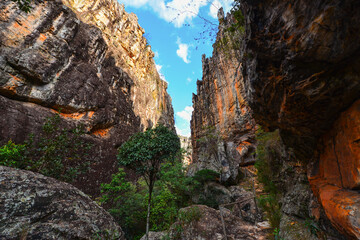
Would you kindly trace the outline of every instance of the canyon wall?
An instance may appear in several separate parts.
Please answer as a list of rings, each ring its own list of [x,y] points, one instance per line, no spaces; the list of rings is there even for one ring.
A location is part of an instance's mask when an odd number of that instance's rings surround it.
[[[297,166],[298,171],[295,175],[283,174],[278,181],[284,180],[291,181],[291,185],[282,189],[285,202],[290,198],[301,199],[302,203],[310,212],[309,216],[319,220],[328,218],[337,230],[350,239],[360,239],[359,194],[358,190],[359,175],[358,171],[359,159],[359,105],[358,101],[360,94],[360,14],[360,2],[348,0],[342,1],[252,1],[242,0],[240,5],[245,17],[246,29],[244,45],[243,75],[247,101],[252,111],[256,122],[268,130],[279,129],[282,141],[286,152],[295,156],[286,162],[282,162],[283,165],[292,164]],[[287,212],[283,202],[283,219],[290,217],[294,221],[296,213]],[[305,189],[301,195],[300,187],[310,184],[313,192],[307,195]],[[317,202],[321,205],[315,208]],[[284,227],[282,234],[287,230]],[[307,174],[309,181],[305,180]]]
[[[174,129],[173,111],[170,98],[166,91],[167,85],[157,73],[151,50],[143,36],[144,30],[139,26],[135,15],[126,13],[123,7],[114,0],[91,1],[33,1],[31,12],[26,13],[19,10],[17,4],[9,0],[0,2],[0,145],[11,139],[17,143],[23,142],[30,134],[39,132],[46,119],[59,113],[61,117],[61,125],[65,127],[73,127],[83,124],[86,130],[85,140],[93,145],[91,153],[91,171],[74,184],[90,195],[97,195],[100,183],[108,181],[112,173],[116,172],[116,149],[134,133],[160,122]]]
[[[224,19],[221,11],[219,15],[220,23],[219,31],[212,58],[203,58],[203,79],[197,83],[197,94],[193,96],[194,111],[191,124],[192,132],[194,171],[204,168],[209,168],[223,173],[231,172],[224,177],[235,175],[241,165],[247,164],[246,155],[241,155],[243,143],[249,144],[247,149],[257,147],[254,133],[256,129],[255,122],[266,131],[273,131],[279,128],[279,136],[272,146],[265,146],[273,149],[272,156],[276,170],[273,179],[281,195],[281,211],[280,236],[286,239],[299,239],[299,235],[309,221],[315,221],[320,230],[312,239],[324,237],[328,239],[360,239],[359,192],[359,148],[360,131],[359,116],[360,78],[360,2],[352,0],[339,1],[269,1],[256,1],[240,0],[240,6],[245,19],[244,23],[245,33],[239,35],[225,31],[231,23],[231,15]],[[237,149],[238,160],[234,161],[235,157],[230,149]],[[225,42],[226,34],[233,34]],[[230,49],[222,47],[224,42]]]
[[[254,163],[255,126],[251,111],[244,100],[245,91],[241,69],[239,42],[242,37],[242,33],[238,31],[234,32],[226,31],[232,25],[234,20],[230,14],[225,18],[222,9],[219,12],[219,31],[214,48],[212,57],[206,58],[204,55],[202,60],[203,68],[203,75],[202,80],[197,82],[197,94],[193,96],[193,105],[194,109],[191,121],[191,132],[193,151],[193,163],[189,170],[191,174],[197,170],[206,169],[210,169],[221,173],[221,181],[236,182],[239,175],[239,167]]]

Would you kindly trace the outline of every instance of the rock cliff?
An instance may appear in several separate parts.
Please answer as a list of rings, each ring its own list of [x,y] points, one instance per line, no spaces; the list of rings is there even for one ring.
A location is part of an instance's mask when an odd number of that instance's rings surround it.
[[[303,205],[308,207],[315,204],[317,198],[331,224],[349,239],[360,239],[360,217],[358,216],[359,202],[358,184],[359,180],[358,168],[359,160],[359,105],[358,101],[360,94],[360,26],[360,3],[356,1],[253,1],[241,0],[240,5],[245,16],[246,30],[244,46],[243,76],[247,100],[257,123],[269,130],[278,128],[287,153],[295,153],[294,158],[282,164],[295,163],[303,170],[289,178],[293,187],[284,189],[283,195],[295,198],[304,195],[294,186],[300,186],[307,174],[316,199],[304,198]],[[312,208],[311,218],[322,219],[319,208]]]
[[[211,169],[222,174],[222,181],[235,182],[238,176],[239,167],[254,163],[253,153],[255,148],[255,142],[254,138],[255,128],[255,122],[252,117],[251,109],[249,108],[244,100],[245,92],[241,70],[240,52],[239,43],[242,36],[242,32],[230,32],[226,30],[233,24],[233,17],[229,15],[225,18],[222,10],[219,11],[219,30],[214,48],[212,57],[206,58],[204,55],[202,60],[203,68],[203,75],[202,80],[197,82],[197,94],[193,96],[193,105],[194,109],[191,121],[191,132],[193,151],[193,165],[189,171],[192,172],[202,169]]]
[[[61,125],[72,127],[83,123],[87,131],[85,140],[94,144],[92,155],[97,156],[95,161],[91,163],[91,172],[74,184],[89,194],[97,195],[100,182],[106,182],[116,169],[116,149],[133,133],[159,122],[174,128],[173,111],[170,98],[166,91],[167,84],[158,76],[151,50],[143,36],[144,30],[138,25],[136,16],[125,12],[123,7],[114,0],[90,1],[32,1],[32,9],[30,13],[21,12],[12,0],[0,2],[0,143],[3,144],[10,139],[20,144],[31,132],[36,135],[47,117],[60,113],[62,120]]]
[[[57,181],[52,178],[45,177],[42,175],[27,171],[19,170],[0,166],[0,189],[1,193],[0,198],[0,239],[57,239],[61,240],[76,239],[125,239],[124,234],[121,229],[115,222],[111,215],[101,208],[82,192],[69,184]]]
[[[360,3],[354,0],[336,1],[261,1],[239,0],[240,6],[245,19],[245,33],[240,36],[234,34],[224,43],[232,49],[220,48],[227,34],[220,28],[212,58],[203,59],[203,80],[198,82],[197,94],[193,96],[194,111],[191,124],[192,130],[193,156],[198,168],[208,168],[223,172],[231,172],[225,176],[235,176],[240,166],[245,163],[246,154],[242,155],[242,144],[246,143],[250,149],[255,147],[255,122],[268,132],[279,128],[279,137],[272,151],[276,173],[273,177],[281,194],[280,204],[281,208],[280,236],[286,239],[299,239],[299,228],[306,225],[307,219],[314,219],[328,239],[360,239],[359,192],[359,142],[360,50]],[[220,11],[220,26],[232,21],[230,17],[224,18]],[[229,149],[236,149],[235,158]],[[208,126],[216,127],[209,130]]]

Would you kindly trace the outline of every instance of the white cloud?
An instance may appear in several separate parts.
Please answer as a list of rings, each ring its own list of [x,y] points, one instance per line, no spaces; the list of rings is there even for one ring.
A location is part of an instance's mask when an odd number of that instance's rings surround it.
[[[175,113],[178,114],[176,115],[183,119],[187,121],[190,121],[191,120],[191,116],[193,111],[194,110],[192,106],[186,106],[184,110],[180,112]]]
[[[159,58],[159,54],[158,51],[154,51],[154,57],[155,59]]]
[[[153,11],[157,13],[159,17],[163,19],[168,22],[172,22],[176,27],[181,27],[185,23],[190,23],[192,19],[196,17],[199,13],[199,9],[204,6],[208,5],[208,0],[174,0],[167,2],[164,0],[119,0],[120,3],[124,3],[126,6],[137,7],[137,8],[141,7],[145,7],[147,6],[153,9]]]
[[[160,78],[169,84],[161,70],[163,66],[161,65],[156,64],[156,68],[159,74]]]
[[[218,11],[222,6],[222,4],[217,0],[216,0],[212,2],[210,6],[210,10],[209,15],[214,18],[217,19],[217,15]]]
[[[215,19],[217,19],[217,15],[218,11],[222,6],[223,8],[225,13],[229,12],[231,10],[232,6],[233,0],[214,0],[210,5],[209,15]]]
[[[177,134],[182,136],[189,137],[191,136],[191,133],[189,125],[188,127],[180,128],[177,126],[176,125],[176,130]]]
[[[193,110],[194,110],[192,106],[186,106],[183,111],[177,112],[176,115],[182,119],[177,119],[176,130],[178,134],[183,136],[190,137],[191,132],[190,129],[190,122]],[[180,126],[179,124],[180,122]]]
[[[187,79],[187,83],[188,81],[190,83],[192,80],[189,76]]]
[[[189,45],[187,44],[181,43],[181,41],[179,37],[177,40],[178,48],[176,52],[178,56],[182,59],[183,59],[184,62],[188,64],[189,62],[190,64],[190,60],[188,59],[189,51]]]

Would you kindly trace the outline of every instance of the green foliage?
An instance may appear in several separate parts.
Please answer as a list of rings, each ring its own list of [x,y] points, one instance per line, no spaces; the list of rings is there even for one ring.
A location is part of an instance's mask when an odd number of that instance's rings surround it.
[[[183,232],[187,225],[191,224],[193,222],[199,221],[201,217],[201,213],[198,207],[193,207],[183,211],[180,211],[178,215],[178,219],[177,223],[174,226],[174,230],[171,237],[166,235],[165,240],[167,236],[168,238],[169,239],[181,239],[181,233]]]
[[[26,160],[24,156],[26,146],[24,145],[17,145],[10,140],[9,140],[7,144],[0,148],[0,165],[2,165],[17,168],[25,168],[24,164]]]
[[[193,179],[197,181],[201,184],[203,184],[207,182],[214,181],[218,181],[220,176],[221,175],[217,172],[209,169],[204,169],[195,173]]]
[[[320,235],[320,231],[321,231],[319,226],[317,222],[313,219],[306,219],[305,221],[305,225],[309,230],[312,235],[316,236]]]
[[[227,30],[231,32],[239,31],[242,35],[244,33],[245,29],[245,18],[240,8],[240,2],[237,0],[235,0],[233,7],[231,10],[231,14],[233,15],[235,22]]]
[[[174,225],[174,229],[172,239],[181,239],[181,233],[183,232],[187,225],[191,224],[191,223],[199,221],[201,217],[201,212],[199,208],[197,207],[192,207],[185,210],[179,212],[178,219],[177,223]]]
[[[31,11],[32,7],[30,6],[31,0],[11,0],[16,3],[17,3],[20,10],[25,12],[28,13]]]
[[[148,205],[146,225],[146,234],[148,235],[150,223],[151,204],[154,185],[157,179],[161,164],[166,161],[173,162],[180,149],[180,140],[176,134],[161,124],[152,129],[149,129],[144,132],[140,132],[134,135],[120,147],[118,155],[119,164],[133,170],[144,179],[148,187]]]
[[[84,142],[81,137],[84,133],[82,125],[71,130],[60,127],[60,115],[56,115],[53,117],[47,118],[42,130],[37,137],[36,140],[33,134],[30,135],[23,145],[16,145],[10,141],[0,149],[0,164],[2,165],[29,170],[40,173],[46,176],[53,177],[62,181],[71,182],[80,174],[85,172],[88,170],[89,162],[82,161],[85,157],[89,160],[89,151],[93,145]]]
[[[119,223],[122,227],[126,235],[127,239],[138,239],[144,235],[145,231],[145,226],[148,194],[147,187],[143,179],[139,179],[134,185],[126,180],[124,170],[120,168],[118,173],[113,176],[110,184],[102,184],[102,196],[99,200],[105,207],[110,208],[109,211]],[[176,221],[178,212],[180,208],[190,205],[190,199],[189,194],[191,191],[191,178],[186,177],[181,161],[165,162],[161,167],[159,174],[159,178],[155,183],[151,205],[152,205],[151,211],[150,226],[150,231],[163,231],[169,228],[172,223]]]
[[[112,181],[108,184],[101,184],[101,191],[102,195],[99,202],[109,207],[109,211],[113,217],[117,220],[125,233],[127,239],[136,239],[141,237],[145,231],[146,209],[146,193],[144,184],[140,182],[136,185],[129,182],[125,179],[126,174],[124,169],[120,168],[117,174],[112,175]]]
[[[259,206],[264,210],[269,221],[272,227],[275,229],[279,228],[281,215],[280,195],[278,187],[276,184],[277,169],[279,169],[277,158],[275,153],[278,141],[280,141],[278,132],[264,132],[260,127],[256,133],[256,138],[258,143],[256,151],[256,161],[255,166],[257,170],[257,175],[259,182],[263,184],[264,189],[267,194],[258,198]]]
[[[280,237],[280,230],[277,228],[276,227],[273,231],[274,240],[284,240],[284,239]]]
[[[190,223],[199,221],[201,217],[201,212],[199,208],[197,207],[191,207],[185,211],[181,211],[179,212],[178,221],[183,224],[190,224]]]
[[[258,202],[260,207],[266,214],[266,216],[272,227],[275,229],[279,228],[280,224],[281,217],[281,213],[278,196],[274,194],[267,194],[269,195],[262,196],[258,198]]]
[[[141,176],[144,176],[147,183],[149,185],[151,180],[155,180],[161,164],[163,162],[167,159],[169,160],[174,158],[180,149],[180,141],[177,135],[164,126],[158,125],[156,128],[150,129],[144,132],[140,132],[134,135],[119,148],[118,158],[120,165],[125,166],[133,170]]]

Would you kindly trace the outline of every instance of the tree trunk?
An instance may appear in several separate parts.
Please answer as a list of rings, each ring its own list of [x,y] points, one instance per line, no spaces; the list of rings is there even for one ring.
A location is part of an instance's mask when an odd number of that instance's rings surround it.
[[[150,180],[149,189],[148,207],[147,215],[146,226],[146,240],[149,240],[149,224],[150,216],[151,204],[151,200],[153,188],[153,181]]]

